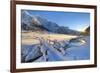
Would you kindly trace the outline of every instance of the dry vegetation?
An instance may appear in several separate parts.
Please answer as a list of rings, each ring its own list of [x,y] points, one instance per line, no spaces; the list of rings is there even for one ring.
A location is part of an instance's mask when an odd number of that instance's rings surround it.
[[[30,44],[28,45],[39,43],[39,41],[34,37],[43,37],[44,39],[55,40],[59,41],[64,40],[69,40],[73,38],[76,38],[77,36],[70,35],[60,34],[48,34],[44,32],[45,33],[41,33],[37,31],[38,32],[22,32],[22,44],[28,44],[26,45]]]

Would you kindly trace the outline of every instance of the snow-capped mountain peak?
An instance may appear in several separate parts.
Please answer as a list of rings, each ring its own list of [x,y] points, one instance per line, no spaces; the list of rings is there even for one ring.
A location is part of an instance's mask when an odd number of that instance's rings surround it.
[[[33,15],[31,14],[27,11],[23,10],[21,13],[21,25],[23,30],[46,30],[48,32],[58,33],[61,34],[75,34],[79,35],[80,33],[80,32],[70,29],[69,28],[64,26],[60,26],[57,24],[51,21],[49,21],[46,19],[40,16]]]

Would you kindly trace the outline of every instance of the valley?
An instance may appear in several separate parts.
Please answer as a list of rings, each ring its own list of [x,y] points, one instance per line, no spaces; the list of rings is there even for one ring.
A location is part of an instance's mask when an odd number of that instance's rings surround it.
[[[37,15],[32,15],[26,10],[22,10],[21,15],[21,61],[22,63],[39,62],[57,61],[63,61],[80,60],[86,60],[90,59],[90,26],[87,26],[84,31],[79,31],[71,29],[68,26],[67,28],[68,24],[65,25],[67,26],[61,26],[61,25],[49,20]]]

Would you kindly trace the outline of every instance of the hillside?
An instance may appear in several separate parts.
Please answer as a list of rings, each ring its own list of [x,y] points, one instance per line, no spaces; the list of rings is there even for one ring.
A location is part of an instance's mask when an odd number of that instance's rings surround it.
[[[80,32],[75,30],[69,29],[69,28],[64,26],[60,26],[57,24],[51,21],[49,21],[46,19],[39,16],[32,15],[30,14],[26,11],[22,11],[21,14],[22,12],[21,17],[21,24],[22,32],[24,30],[31,31],[29,30],[34,31],[45,31],[53,33],[64,34],[69,34],[76,35],[80,35]]]

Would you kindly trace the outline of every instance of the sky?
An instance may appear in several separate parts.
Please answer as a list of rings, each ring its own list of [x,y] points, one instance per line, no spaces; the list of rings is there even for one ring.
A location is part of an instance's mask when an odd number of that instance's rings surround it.
[[[30,14],[39,16],[48,20],[56,23],[60,26],[65,26],[70,28],[71,29],[79,31],[84,31],[86,27],[88,27],[90,24],[90,13],[88,13],[80,12],[82,13],[78,12],[62,12],[58,11],[60,12],[56,11],[58,12],[54,11],[46,11],[32,10],[27,10]]]

